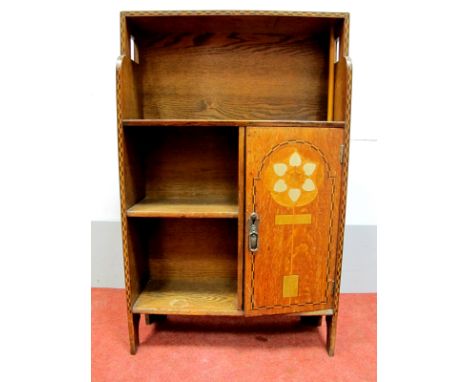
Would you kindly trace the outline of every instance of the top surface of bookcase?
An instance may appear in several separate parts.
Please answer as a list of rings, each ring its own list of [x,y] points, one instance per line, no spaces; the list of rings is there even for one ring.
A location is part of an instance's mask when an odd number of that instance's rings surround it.
[[[327,121],[331,53],[330,35],[342,36],[346,41],[349,17],[347,13],[217,11],[165,11],[121,12],[121,54],[132,58],[132,78],[137,95],[138,113],[136,119],[196,120],[317,121]],[[347,52],[347,41],[343,42],[342,54]]]
[[[122,18],[136,17],[155,17],[178,16],[269,16],[278,17],[276,16],[299,17],[326,18],[345,19],[349,19],[349,12],[325,12],[303,11],[281,11],[259,10],[144,10],[142,11],[121,11],[120,14]]]

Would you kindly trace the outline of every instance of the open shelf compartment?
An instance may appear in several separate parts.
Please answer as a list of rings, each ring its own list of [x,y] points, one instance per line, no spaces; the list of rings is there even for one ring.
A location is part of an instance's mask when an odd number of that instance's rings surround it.
[[[132,233],[131,240],[138,240],[138,250],[134,252],[135,262],[140,264],[141,272],[138,277],[139,292],[132,309],[134,313],[157,314],[180,314],[195,315],[199,314],[226,315],[243,315],[238,304],[238,294],[241,290],[237,280],[238,275],[237,244],[237,219],[184,219],[172,218],[140,219],[128,218],[129,228]]]
[[[126,146],[127,163],[129,168],[126,187],[127,191],[127,217],[167,217],[238,218],[238,128],[231,126],[197,126],[196,130],[177,126],[158,126],[154,127],[127,128],[124,133]]]
[[[131,14],[124,16],[121,54],[131,61],[127,75],[130,88],[132,111],[126,114],[124,118],[147,120],[240,121],[344,121],[342,113],[333,114],[334,104],[342,102],[334,94],[336,86],[337,63],[343,59],[339,45],[344,33],[344,16],[328,17],[249,15],[189,15],[182,17],[169,15],[151,16]]]

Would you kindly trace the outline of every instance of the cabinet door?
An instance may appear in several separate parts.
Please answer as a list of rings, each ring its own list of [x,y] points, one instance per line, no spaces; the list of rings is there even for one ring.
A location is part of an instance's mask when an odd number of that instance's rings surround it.
[[[246,137],[246,205],[245,284],[244,307],[247,315],[259,315],[313,311],[331,308],[333,295],[341,177],[340,151],[343,140],[343,130],[338,128],[316,128],[248,127]],[[252,213],[256,214],[256,218],[250,219]]]

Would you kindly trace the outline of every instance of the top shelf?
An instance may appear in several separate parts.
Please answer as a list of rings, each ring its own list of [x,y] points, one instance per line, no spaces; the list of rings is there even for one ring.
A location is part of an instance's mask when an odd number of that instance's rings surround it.
[[[290,126],[306,125],[325,126],[321,121],[342,121],[344,117],[336,105],[344,93],[339,89],[343,82],[339,77],[337,65],[347,54],[347,28],[348,18],[346,14],[269,14],[188,14],[183,17],[169,14],[143,14],[124,13],[121,22],[121,56],[118,66],[118,85],[122,118],[137,118],[166,121],[189,120],[203,122],[212,120],[214,124],[227,123],[237,125],[243,124]]]
[[[345,122],[343,121],[319,121],[297,120],[233,120],[224,119],[220,120],[208,119],[123,119],[123,125],[126,126],[136,127],[153,126],[241,126],[272,127],[276,126],[299,127],[315,127],[344,128]]]

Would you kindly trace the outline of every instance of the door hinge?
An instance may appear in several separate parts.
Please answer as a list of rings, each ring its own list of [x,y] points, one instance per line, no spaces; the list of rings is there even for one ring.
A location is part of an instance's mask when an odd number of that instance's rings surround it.
[[[341,144],[339,150],[339,156],[340,164],[343,164],[344,158],[344,144]]]

